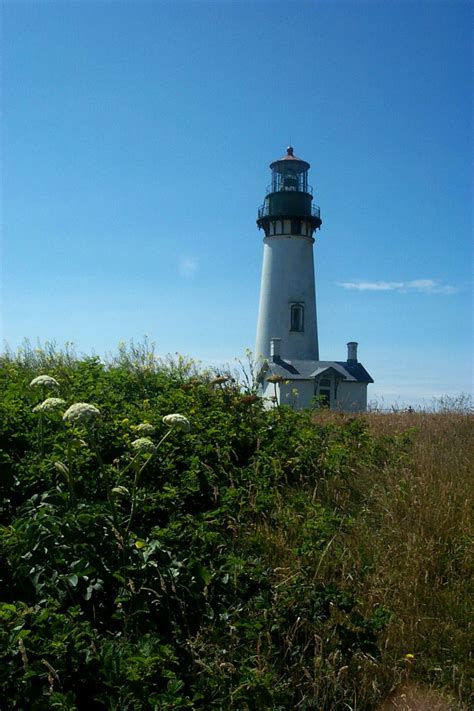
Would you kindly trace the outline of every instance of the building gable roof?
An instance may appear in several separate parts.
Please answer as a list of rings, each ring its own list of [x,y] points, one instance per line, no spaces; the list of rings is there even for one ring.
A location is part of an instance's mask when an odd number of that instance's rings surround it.
[[[361,363],[355,362],[322,361],[308,360],[285,360],[279,357],[275,357],[273,361],[266,361],[259,374],[258,379],[261,381],[267,373],[283,377],[286,380],[306,380],[313,379],[320,376],[324,373],[333,372],[343,380],[347,382],[359,382],[370,383],[374,382],[373,380]]]
[[[337,362],[347,371],[353,376],[356,381],[362,382],[373,383],[374,381],[362,364],[356,361],[357,362]]]

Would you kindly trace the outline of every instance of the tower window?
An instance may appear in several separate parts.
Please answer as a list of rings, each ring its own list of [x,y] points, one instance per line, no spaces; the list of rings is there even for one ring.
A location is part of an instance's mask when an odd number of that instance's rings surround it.
[[[301,234],[301,221],[296,219],[292,219],[291,222],[291,233],[294,234]]]
[[[283,191],[298,191],[298,175],[292,170],[287,170],[283,177]]]
[[[304,331],[304,306],[301,304],[292,304],[290,312],[290,330],[300,332]]]

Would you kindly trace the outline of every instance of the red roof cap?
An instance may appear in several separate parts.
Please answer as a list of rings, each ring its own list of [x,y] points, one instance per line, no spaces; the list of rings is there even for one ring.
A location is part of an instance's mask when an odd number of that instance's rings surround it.
[[[302,159],[295,156],[294,154],[294,150],[292,146],[288,146],[286,154],[281,158],[273,162],[270,166],[272,168],[277,163],[284,161],[293,161],[298,162],[305,165],[307,170],[311,166],[307,162]]]
[[[302,159],[297,158],[294,154],[294,150],[292,146],[288,146],[286,155],[281,158],[280,160],[296,160],[300,161]]]

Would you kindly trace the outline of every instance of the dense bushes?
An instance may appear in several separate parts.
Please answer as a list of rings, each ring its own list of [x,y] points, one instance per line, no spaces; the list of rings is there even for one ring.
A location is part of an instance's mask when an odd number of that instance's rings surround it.
[[[381,502],[392,486],[391,472],[397,471],[410,497],[411,454],[416,431],[414,417],[404,430],[376,433],[367,419],[294,412],[285,408],[264,412],[258,399],[229,379],[201,372],[183,359],[159,364],[147,350],[123,351],[115,362],[106,366],[99,359],[44,352],[2,359],[0,374],[1,554],[0,562],[0,693],[7,708],[30,709],[207,709],[374,708],[386,691],[414,667],[406,638],[394,641],[390,635],[404,616],[392,596],[380,594],[377,564],[384,552],[372,549],[373,540],[385,536]],[[61,415],[74,402],[88,402],[100,409],[101,417],[67,423]],[[61,387],[53,393],[28,385],[40,372],[56,378]],[[179,412],[191,422],[190,432],[164,424],[162,416]],[[60,409],[34,413],[35,405],[51,394],[66,401]],[[454,530],[448,543],[461,575],[466,561]],[[458,663],[465,650],[463,633],[456,633]],[[142,451],[136,443],[144,434],[152,443]],[[436,680],[448,684],[449,669]],[[459,614],[450,624],[460,627]]]

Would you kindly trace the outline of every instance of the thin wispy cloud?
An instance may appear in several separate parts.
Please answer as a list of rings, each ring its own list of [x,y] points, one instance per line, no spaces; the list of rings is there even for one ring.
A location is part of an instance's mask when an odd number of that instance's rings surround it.
[[[394,291],[400,293],[414,292],[430,294],[444,294],[446,295],[458,293],[459,289],[450,285],[443,284],[436,280],[430,279],[417,279],[408,281],[369,281],[339,282],[337,284],[345,289],[363,291]]]
[[[195,275],[199,268],[198,262],[194,258],[184,257],[179,260],[178,265],[178,270],[181,277],[185,279],[190,279]]]

